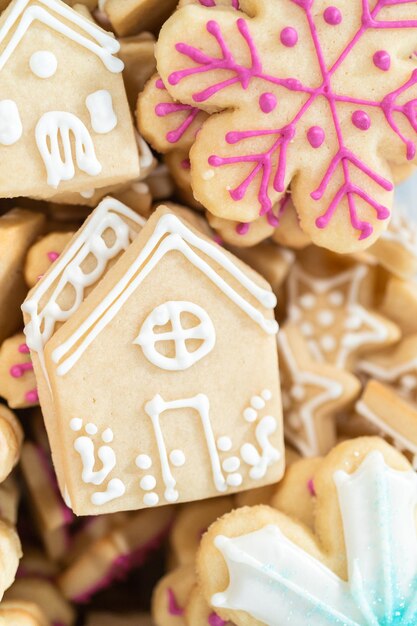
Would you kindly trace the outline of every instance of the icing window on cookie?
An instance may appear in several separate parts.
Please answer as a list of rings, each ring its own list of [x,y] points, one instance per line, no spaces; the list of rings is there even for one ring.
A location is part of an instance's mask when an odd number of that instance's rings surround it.
[[[162,369],[172,371],[180,371],[188,369],[207,355],[213,350],[216,339],[215,329],[206,311],[199,306],[190,302],[177,302],[169,301],[155,308],[143,323],[139,334],[134,343],[140,345],[146,358],[153,364]],[[167,344],[172,344],[173,353],[163,353],[162,348],[167,348]],[[159,327],[168,329],[160,332],[154,330]],[[186,327],[182,326],[186,317]],[[156,347],[161,345],[161,351]]]
[[[58,62],[55,54],[49,51],[38,51],[33,53],[31,57],[29,62],[30,68],[33,74],[38,77],[44,79],[50,78],[57,72]]]
[[[15,144],[22,137],[23,129],[21,120],[17,104],[12,100],[6,99],[0,101],[0,144],[7,146]]]
[[[99,90],[87,96],[86,101],[86,105],[90,114],[92,129],[99,134],[106,134],[112,131],[117,125],[118,120],[113,109],[113,104],[112,97],[109,91],[105,90]]]
[[[221,493],[225,492],[227,488],[227,484],[222,471],[210,418],[210,405],[208,397],[203,394],[199,394],[192,398],[175,400],[170,402],[165,402],[160,395],[156,395],[151,401],[146,404],[145,410],[152,422],[153,427],[160,460],[162,476],[165,487],[165,491],[164,495],[167,502],[175,502],[179,499],[180,495],[176,488],[177,482],[172,474],[171,465],[176,465],[172,461],[172,454],[168,455],[167,446],[164,437],[161,425],[161,416],[164,412],[169,411],[189,409],[194,409],[199,415],[203,429],[205,442],[208,450],[210,459],[213,481],[217,490]],[[181,463],[184,457],[181,454]]]
[[[71,137],[74,136],[75,150],[75,159],[80,170],[91,176],[97,176],[103,169],[96,156],[93,142],[88,130],[80,119],[71,113],[58,111],[44,113],[37,124],[35,133],[37,145],[47,171],[47,183],[52,187],[57,188],[61,181],[67,181],[73,179],[75,175],[74,161],[72,152]]]

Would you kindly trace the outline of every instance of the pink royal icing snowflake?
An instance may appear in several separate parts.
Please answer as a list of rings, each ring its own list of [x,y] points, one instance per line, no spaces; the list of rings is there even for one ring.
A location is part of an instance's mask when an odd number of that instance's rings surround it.
[[[163,28],[158,45],[158,69],[171,96],[182,103],[213,113],[198,135],[191,153],[193,191],[198,200],[219,217],[242,223],[257,222],[260,216],[269,216],[291,182],[292,196],[304,230],[320,245],[345,252],[370,246],[387,226],[392,204],[393,178],[389,163],[401,164],[416,158],[417,106],[417,71],[414,54],[417,25],[417,2],[409,0],[338,0],[337,7],[324,0],[241,0],[239,12],[217,7],[186,6],[173,15]]]

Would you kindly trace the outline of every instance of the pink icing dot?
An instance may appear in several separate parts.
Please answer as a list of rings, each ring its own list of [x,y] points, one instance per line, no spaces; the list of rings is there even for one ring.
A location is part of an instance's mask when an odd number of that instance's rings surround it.
[[[275,95],[271,93],[265,93],[260,96],[259,103],[261,110],[266,114],[271,112],[276,108],[277,104],[277,99]]]
[[[236,226],[236,230],[237,234],[242,235],[242,236],[247,234],[249,231],[250,227],[249,223],[241,223]]]
[[[185,170],[190,170],[191,168],[191,163],[189,159],[185,159],[181,161],[181,167]]]
[[[20,344],[18,348],[19,353],[25,354],[29,354],[30,351],[28,345],[25,343],[21,344]]]
[[[328,6],[324,12],[324,18],[327,24],[332,25],[336,25],[340,24],[342,20],[342,16],[341,12],[338,8],[333,6]]]
[[[33,389],[25,394],[25,396],[26,400],[30,403],[37,403],[39,399],[37,390],[35,389]]]
[[[286,27],[281,31],[280,38],[282,44],[287,47],[293,47],[297,44],[298,40],[298,34],[296,30],[292,27]]]
[[[381,50],[374,53],[373,57],[373,61],[375,66],[383,71],[388,71],[390,68],[391,63],[391,59],[390,55],[387,51]]]
[[[307,135],[308,140],[311,146],[316,149],[320,147],[323,143],[325,138],[325,132],[321,127],[317,126],[313,126],[308,130]]]
[[[312,496],[316,496],[316,493],[314,485],[313,479],[310,479],[307,483],[307,487],[309,491],[309,492]]]
[[[48,252],[47,255],[48,259],[52,262],[54,262],[60,255],[59,253],[52,251],[50,252]]]
[[[26,363],[16,364],[10,368],[10,375],[14,378],[20,378],[28,371],[32,371],[33,369],[33,364],[30,362]]]
[[[366,112],[361,110],[356,110],[352,115],[352,122],[354,126],[360,130],[365,131],[369,129],[371,125],[371,121],[369,116]]]

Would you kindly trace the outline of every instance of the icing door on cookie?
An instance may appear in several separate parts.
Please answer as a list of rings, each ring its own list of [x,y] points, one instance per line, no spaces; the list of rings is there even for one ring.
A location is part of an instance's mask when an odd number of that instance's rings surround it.
[[[190,398],[168,401],[157,395],[145,405],[145,410],[151,421],[159,459],[152,459],[146,454],[140,454],[136,460],[137,467],[144,471],[152,466],[161,470],[163,484],[158,489],[166,502],[177,502],[181,497],[181,479],[186,474],[180,471],[183,467],[187,476],[197,482],[207,480],[207,468],[209,466],[210,478],[219,493],[225,493],[227,486],[222,470],[210,417],[210,399],[203,393]],[[141,489],[148,492],[143,497],[144,505],[151,506],[157,504],[160,498],[153,490],[157,485],[154,475],[149,473],[140,480]],[[208,466],[205,459],[208,455]],[[177,472],[181,478],[176,478]]]
[[[200,306],[191,302],[179,301],[170,301],[156,307],[146,318],[134,343],[140,345],[146,358],[158,368],[171,371],[182,371],[188,369],[211,352],[215,345],[216,337],[214,326],[207,312]],[[157,327],[161,328],[161,332],[156,332]],[[165,347],[165,353],[161,352]],[[163,327],[167,327],[165,331]]]

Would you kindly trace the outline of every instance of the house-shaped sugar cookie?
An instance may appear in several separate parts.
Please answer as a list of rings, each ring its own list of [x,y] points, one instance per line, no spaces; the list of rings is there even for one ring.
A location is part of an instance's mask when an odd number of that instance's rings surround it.
[[[125,182],[139,176],[139,164],[133,129],[122,77],[123,63],[116,55],[120,47],[115,38],[60,0],[13,0],[0,17],[0,153],[2,164],[0,175],[0,197],[26,196],[48,198],[63,192],[89,192],[93,189]]]
[[[252,488],[278,481],[283,473],[282,421],[274,312],[276,300],[269,286],[258,274],[163,207],[154,213],[126,251],[67,322],[62,325],[46,343],[44,350],[44,365],[53,400],[56,437],[52,443],[67,501],[78,515],[106,513],[208,498]]]
[[[55,416],[53,400],[46,370],[44,353],[47,343],[58,329],[76,313],[85,299],[109,269],[129,246],[146,221],[119,201],[109,197],[100,203],[34,288],[29,293],[22,307],[24,315],[27,344],[30,350],[37,382],[37,388],[50,441],[58,478],[60,481],[61,473],[58,469],[60,461],[58,426]]]

